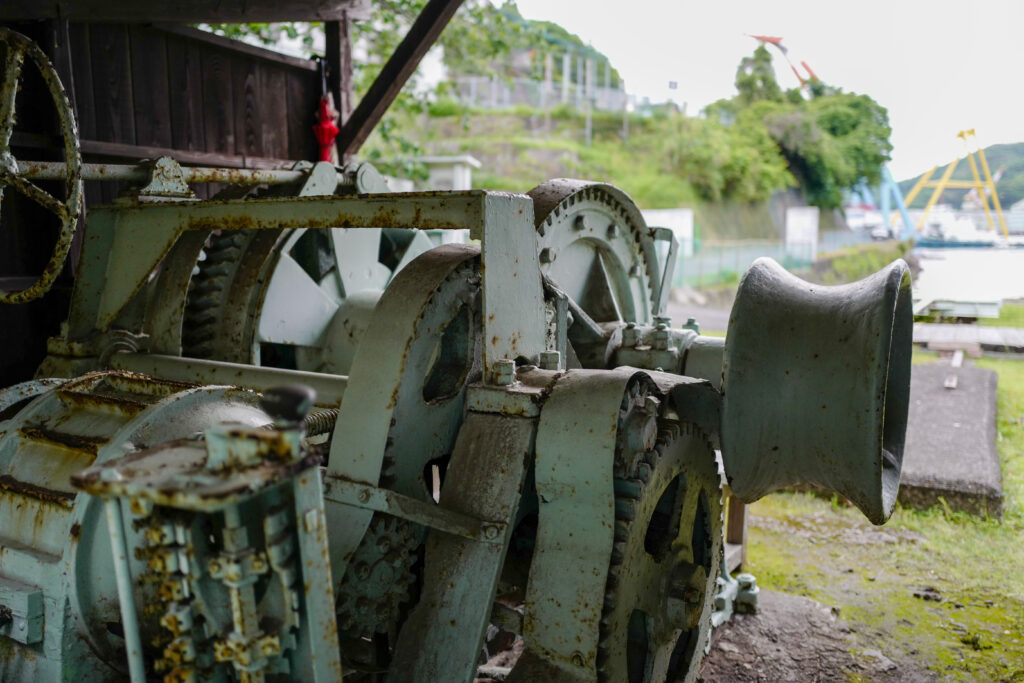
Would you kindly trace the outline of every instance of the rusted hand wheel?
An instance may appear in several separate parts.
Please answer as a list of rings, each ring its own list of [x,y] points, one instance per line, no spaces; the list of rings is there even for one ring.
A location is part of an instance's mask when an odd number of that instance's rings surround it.
[[[0,202],[5,188],[10,187],[38,204],[58,218],[61,223],[60,232],[51,257],[38,280],[28,288],[18,291],[0,290],[0,303],[24,303],[40,297],[49,291],[60,272],[68,254],[81,208],[83,183],[81,169],[81,155],[76,123],[67,95],[52,64],[40,48],[24,35],[5,28],[0,28],[0,41],[3,45],[2,61],[0,61]],[[64,142],[66,173],[65,179],[66,199],[59,199],[18,175],[18,164],[11,151],[10,141],[15,123],[15,105],[22,69],[26,56],[37,68],[48,88],[56,108],[60,129]]]

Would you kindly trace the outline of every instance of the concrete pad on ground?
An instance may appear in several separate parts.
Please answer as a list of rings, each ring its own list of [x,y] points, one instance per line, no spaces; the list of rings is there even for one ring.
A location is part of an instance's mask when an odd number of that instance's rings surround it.
[[[1003,498],[1001,468],[996,443],[996,396],[997,376],[995,372],[970,365],[954,368],[946,360],[930,364],[914,365],[912,371],[909,419],[899,498],[901,504],[912,507],[928,507],[938,504],[941,496],[951,509],[1000,517]],[[946,389],[947,378],[956,375],[956,389]]]

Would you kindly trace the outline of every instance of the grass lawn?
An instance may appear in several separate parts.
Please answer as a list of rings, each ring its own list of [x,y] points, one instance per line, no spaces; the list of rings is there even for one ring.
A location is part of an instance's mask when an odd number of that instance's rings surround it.
[[[1000,317],[996,319],[979,319],[978,324],[985,326],[994,326],[1020,328],[1024,328],[1024,303],[1004,303],[1000,308]]]
[[[1024,681],[1024,360],[984,358],[975,364],[998,371],[998,447],[1002,463],[1005,498],[1003,520],[972,517],[940,506],[923,512],[899,508],[884,527],[873,527],[859,512],[835,499],[831,501],[807,494],[774,494],[750,506],[748,568],[765,588],[803,595],[840,608],[842,617],[860,636],[860,640],[888,655],[928,666],[943,680],[986,681]],[[930,361],[929,354],[916,352],[915,362]]]

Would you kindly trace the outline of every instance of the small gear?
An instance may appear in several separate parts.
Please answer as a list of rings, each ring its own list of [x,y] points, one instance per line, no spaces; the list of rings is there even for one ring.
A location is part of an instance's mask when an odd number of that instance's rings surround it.
[[[381,514],[375,516],[348,567],[338,592],[337,603],[337,618],[340,632],[347,637],[372,636],[376,633],[392,634],[398,620],[400,607],[410,600],[410,590],[416,579],[413,569],[421,536],[415,524]]]
[[[608,682],[649,683],[656,681],[695,681],[709,633],[715,583],[722,556],[723,510],[719,474],[713,450],[705,435],[692,424],[659,418],[656,446],[631,463],[629,471],[615,469],[615,537],[600,628],[598,655],[599,680]]]

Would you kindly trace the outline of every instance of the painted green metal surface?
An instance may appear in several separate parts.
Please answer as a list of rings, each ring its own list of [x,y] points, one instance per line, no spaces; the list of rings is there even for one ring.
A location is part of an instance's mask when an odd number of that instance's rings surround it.
[[[6,136],[19,69],[8,64],[0,93],[0,185],[22,187],[31,178],[114,178],[140,183],[134,195],[90,211],[68,320],[40,370],[41,380],[0,391],[0,640],[0,680],[94,680],[149,678],[340,680],[342,659],[352,680],[472,681],[481,651],[521,635],[526,647],[508,681],[690,681],[696,677],[717,597],[756,602],[756,584],[718,580],[722,535],[720,483],[710,444],[720,442],[733,491],[749,500],[781,485],[811,482],[844,492],[875,522],[889,514],[898,481],[909,372],[909,278],[902,264],[845,289],[810,286],[761,261],[743,279],[726,342],[701,336],[695,322],[675,328],[662,316],[676,248],[669,231],[650,229],[626,194],[605,184],[561,179],[542,184],[526,195],[484,191],[390,194],[372,165],[303,164],[276,170],[187,169],[166,158],[130,167],[78,164],[72,123],[67,164],[13,161]],[[425,230],[468,230],[480,246],[428,246]],[[307,384],[319,392],[317,416],[301,419],[304,390],[277,391],[278,384]],[[219,199],[196,201],[189,182],[229,182]],[[96,496],[77,493],[71,477]]]
[[[855,504],[873,523],[882,524],[893,511],[899,483],[908,410],[912,324],[909,268],[902,260],[857,283],[833,287],[814,285],[789,274],[771,259],[758,259],[742,280],[730,318],[732,322],[726,339],[722,389],[724,396],[721,434],[725,467],[734,493],[748,503],[778,488],[808,482],[839,492]]]

